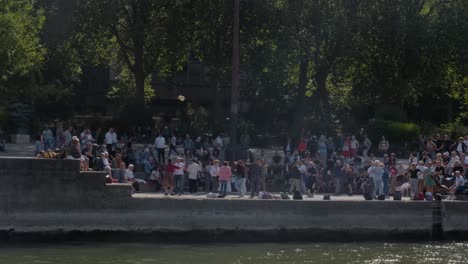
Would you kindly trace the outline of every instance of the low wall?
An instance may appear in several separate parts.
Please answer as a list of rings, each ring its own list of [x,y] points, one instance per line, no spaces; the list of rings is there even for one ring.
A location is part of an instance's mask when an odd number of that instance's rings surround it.
[[[4,183],[0,188],[0,232],[7,241],[30,234],[30,237],[47,236],[70,238],[70,234],[79,234],[79,237],[87,236],[97,240],[100,234],[107,238],[127,240],[134,235],[140,239],[144,237],[154,240],[209,241],[238,241],[329,240],[408,239],[431,239],[433,223],[431,203],[406,201],[314,201],[268,200],[181,199],[163,198],[131,198],[129,184],[118,184],[106,185],[104,173],[79,173],[79,162],[71,160],[51,160],[0,158],[0,180]],[[452,237],[460,237],[468,232],[467,209],[468,203],[449,202],[444,204],[443,229]]]

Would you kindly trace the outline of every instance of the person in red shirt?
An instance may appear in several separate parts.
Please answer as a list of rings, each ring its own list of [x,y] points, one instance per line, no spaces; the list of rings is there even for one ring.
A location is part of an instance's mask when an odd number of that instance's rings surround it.
[[[307,149],[307,144],[304,138],[301,138],[301,140],[299,144],[298,145],[298,151],[300,155],[301,158],[304,158],[305,157],[305,153]]]
[[[165,192],[165,195],[168,195],[170,188],[171,194],[172,195],[174,195],[174,171],[181,168],[172,164],[172,160],[170,159],[168,159],[168,164],[166,165],[164,178],[163,179],[163,184]]]

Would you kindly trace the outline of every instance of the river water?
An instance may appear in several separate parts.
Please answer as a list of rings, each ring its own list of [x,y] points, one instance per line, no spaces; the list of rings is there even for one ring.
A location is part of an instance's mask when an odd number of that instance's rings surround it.
[[[50,244],[40,245],[0,246],[0,263],[17,264],[137,264],[165,263],[176,264],[180,263],[201,264],[250,264],[297,263],[340,264],[347,263],[366,264],[394,263],[413,264],[429,264],[436,263],[445,264],[468,263],[468,243],[376,243],[320,243],[298,244],[291,243],[279,244],[232,244],[180,245],[144,244],[102,244],[62,245]]]

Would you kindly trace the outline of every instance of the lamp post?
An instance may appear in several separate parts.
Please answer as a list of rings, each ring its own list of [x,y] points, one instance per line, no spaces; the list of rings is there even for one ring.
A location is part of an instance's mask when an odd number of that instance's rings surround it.
[[[240,0],[234,0],[234,13],[233,36],[233,43],[232,66],[232,78],[231,101],[231,121],[230,126],[231,142],[232,160],[235,160],[237,155],[237,138],[238,120],[238,116],[239,86],[239,12]]]

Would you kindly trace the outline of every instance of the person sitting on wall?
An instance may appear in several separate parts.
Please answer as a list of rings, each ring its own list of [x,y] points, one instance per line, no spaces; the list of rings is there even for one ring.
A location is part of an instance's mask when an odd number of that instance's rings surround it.
[[[140,181],[139,181],[134,177],[134,173],[133,172],[134,166],[133,164],[129,164],[129,165],[126,171],[125,170],[125,175],[124,177],[126,181],[127,182],[131,183],[136,193],[140,191]]]
[[[72,142],[70,143],[69,150],[69,154],[72,159],[76,159],[80,160],[80,164],[81,170],[86,171],[90,170],[89,169],[89,159],[85,156],[81,154],[81,149],[80,142],[78,138],[79,137],[74,136],[73,138],[72,136]]]
[[[88,142],[87,141],[85,149],[84,147],[81,154],[85,156],[88,158],[89,162],[89,167],[92,168],[94,167],[96,160],[96,151],[94,150],[94,146],[92,142]]]
[[[112,176],[112,172],[107,152],[102,152],[100,155],[100,157],[96,163],[96,167],[94,168],[98,171],[106,171],[107,173],[107,175]]]
[[[454,172],[455,178],[455,182],[450,188],[449,186],[450,191],[450,195],[449,199],[454,199],[454,196],[458,194],[462,194],[464,192],[465,188],[465,178],[461,175],[460,171],[456,171]]]

